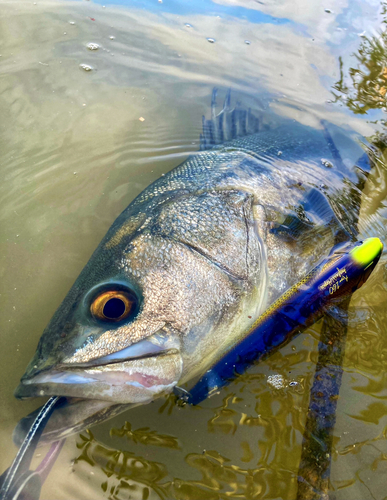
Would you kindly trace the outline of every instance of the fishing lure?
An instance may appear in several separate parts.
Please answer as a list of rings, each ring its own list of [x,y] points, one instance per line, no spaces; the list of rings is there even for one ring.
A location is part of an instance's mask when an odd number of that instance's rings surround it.
[[[363,285],[377,264],[384,246],[378,238],[369,238],[362,241],[335,246],[328,257],[322,261],[298,283],[289,289],[274,302],[253,324],[247,332],[243,335],[241,340],[222,356],[188,391],[179,387],[175,387],[175,393],[179,399],[190,404],[195,405],[214,394],[242,373],[255,362],[263,358],[270,352],[290,341],[294,336],[315,322],[330,307],[352,293]]]

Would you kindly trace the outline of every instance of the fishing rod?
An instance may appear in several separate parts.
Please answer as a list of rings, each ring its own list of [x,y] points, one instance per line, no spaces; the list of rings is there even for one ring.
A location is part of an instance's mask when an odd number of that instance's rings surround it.
[[[253,324],[240,341],[221,357],[200,379],[189,391],[175,386],[175,394],[183,401],[195,405],[217,392],[243,372],[256,361],[261,359],[270,352],[287,342],[297,333],[314,323],[331,306],[354,292],[366,281],[379,260],[383,247],[379,238],[369,238],[363,241],[335,246],[328,257],[321,262],[299,282],[282,295]],[[30,471],[29,467],[35,450],[45,427],[53,412],[66,403],[67,398],[54,396],[49,399],[40,411],[31,426],[11,466],[0,478],[0,500],[39,500],[42,484],[60,452],[65,440],[55,442],[36,471]]]
[[[35,471],[30,471],[29,468],[36,448],[40,438],[49,419],[54,411],[64,405],[67,399],[64,397],[52,396],[45,404],[37,415],[24,439],[12,464],[0,477],[0,500],[39,500],[40,494],[41,486],[48,475],[56,459],[60,452],[65,440],[54,442],[46,456]]]
[[[230,348],[189,390],[176,386],[174,390],[177,397],[184,402],[195,405],[214,394],[244,372],[255,362],[263,358],[289,341],[296,335],[319,319],[328,308],[347,297],[363,285],[377,264],[384,246],[378,238],[369,238],[362,241],[335,246],[327,258],[323,260],[302,279],[282,295],[262,314],[242,336],[241,340]]]

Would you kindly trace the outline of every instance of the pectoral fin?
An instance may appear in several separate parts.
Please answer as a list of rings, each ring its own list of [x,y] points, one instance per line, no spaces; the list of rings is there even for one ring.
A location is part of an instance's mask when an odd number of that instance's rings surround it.
[[[273,225],[271,232],[287,240],[296,240],[303,239],[305,235],[309,236],[313,233],[320,234],[330,230],[334,236],[340,235],[338,241],[346,241],[351,239],[338,219],[329,202],[325,196],[320,191],[315,188],[310,188],[307,192],[305,198],[296,209],[294,213],[289,213],[281,224]]]

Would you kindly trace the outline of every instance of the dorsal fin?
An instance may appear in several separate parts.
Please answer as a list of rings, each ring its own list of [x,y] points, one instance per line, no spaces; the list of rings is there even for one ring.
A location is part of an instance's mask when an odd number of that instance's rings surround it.
[[[211,107],[211,118],[207,120],[204,115],[202,120],[203,126],[203,132],[200,137],[200,150],[208,150],[219,144],[241,137],[253,134],[259,132],[262,128],[262,124],[260,119],[253,115],[251,108],[245,109],[238,104],[233,108],[231,106],[231,89],[228,90],[225,99],[222,110],[216,115],[216,102],[217,90],[215,87],[212,94]]]

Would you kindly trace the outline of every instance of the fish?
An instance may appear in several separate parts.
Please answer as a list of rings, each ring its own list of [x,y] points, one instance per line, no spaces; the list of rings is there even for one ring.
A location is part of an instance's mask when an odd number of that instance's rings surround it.
[[[353,218],[365,172],[371,168],[354,132],[322,122],[315,128],[278,116],[273,124],[238,105],[231,107],[230,91],[226,96],[222,111],[216,115],[216,90],[211,103],[211,119],[204,119],[200,150],[154,182],[134,199],[113,223],[42,334],[35,353],[15,392],[15,397],[65,396],[76,402],[87,400],[95,408],[114,408],[129,405],[145,404],[200,376],[240,339],[260,314],[286,290],[301,279],[337,242],[354,241]]]

